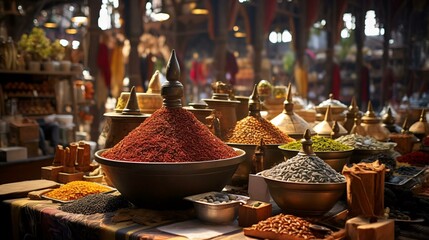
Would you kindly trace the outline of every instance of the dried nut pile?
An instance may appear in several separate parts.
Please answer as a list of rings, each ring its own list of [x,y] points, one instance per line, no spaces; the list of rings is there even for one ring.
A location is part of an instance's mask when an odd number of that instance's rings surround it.
[[[397,145],[395,143],[381,142],[376,140],[376,139],[369,136],[364,136],[356,134],[352,134],[348,135],[342,136],[335,140],[341,143],[352,147],[357,150],[386,150],[393,149],[393,147]]]
[[[289,182],[304,183],[342,183],[346,181],[344,176],[340,174],[318,157],[314,155],[302,155],[298,154],[298,155],[283,162],[269,169],[262,172],[262,175],[271,179]]]
[[[272,123],[261,117],[247,116],[247,117],[237,122],[237,124],[229,135],[227,142],[231,143],[248,144],[258,145],[262,137],[264,144],[279,144],[288,143],[295,140],[284,133],[274,125]]]
[[[228,194],[220,193],[215,193],[211,195],[208,195],[200,199],[197,201],[217,204],[227,203],[237,199],[237,196],[232,195]]]
[[[253,225],[248,229],[266,232],[271,232],[279,234],[285,234],[302,239],[315,239],[317,238],[311,231],[309,227],[310,222],[298,217],[291,215],[281,214],[276,215],[265,220],[261,221]]]

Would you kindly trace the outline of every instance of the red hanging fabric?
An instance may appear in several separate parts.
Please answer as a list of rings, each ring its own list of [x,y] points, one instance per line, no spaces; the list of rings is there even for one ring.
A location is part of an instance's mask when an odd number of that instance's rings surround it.
[[[265,0],[264,3],[265,3],[264,14],[265,14],[264,21],[264,32],[267,33],[269,32],[271,24],[275,17],[276,13],[277,5],[277,1],[275,0]],[[315,0],[317,1],[319,0]]]
[[[97,59],[97,65],[103,75],[105,83],[107,88],[110,89],[111,77],[110,63],[109,52],[108,46],[104,43],[100,43],[99,45]]]
[[[318,16],[320,7],[320,0],[307,0],[307,5],[306,3],[307,10],[306,8],[307,14],[306,25],[306,29],[310,29],[316,20]]]

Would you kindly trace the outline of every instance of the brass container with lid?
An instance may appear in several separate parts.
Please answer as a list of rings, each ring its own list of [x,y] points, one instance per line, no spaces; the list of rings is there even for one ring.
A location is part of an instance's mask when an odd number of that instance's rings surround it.
[[[334,123],[334,119],[333,121],[332,114],[331,105],[328,105],[326,111],[325,116],[323,121],[318,123],[314,126],[313,125],[313,129],[318,135],[327,137],[331,137],[331,133],[335,131],[333,129]],[[338,124],[338,133],[335,135],[340,136],[347,135],[347,130],[336,120]]]
[[[383,126],[381,122],[381,118],[378,117],[373,110],[373,108],[371,102],[369,100],[367,110],[362,118],[362,122],[361,124],[365,129],[367,135],[372,137],[379,141],[387,141],[389,138],[389,134],[390,132],[385,128]]]
[[[419,121],[416,122],[410,126],[409,131],[413,133],[413,134],[422,141],[425,136],[429,135],[429,124],[427,121],[426,114],[426,110],[424,109],[422,109]]]
[[[359,108],[357,105],[356,101],[355,96],[353,96],[349,107],[348,106],[348,110],[346,113],[346,119],[343,125],[346,130],[350,133],[352,129],[355,124],[355,119],[357,118],[359,119],[359,121],[363,114],[360,110],[359,112]]]
[[[294,113],[294,104],[292,100],[292,88],[289,83],[286,98],[284,102],[284,107],[283,112],[275,117],[270,121],[273,125],[277,126],[280,130],[296,140],[300,140],[307,129],[311,129],[310,125],[302,118],[298,115]],[[311,130],[311,134],[315,134],[314,130]]]
[[[225,141],[229,132],[233,129],[237,121],[237,114],[236,109],[240,103],[240,101],[230,99],[230,94],[226,93],[222,93],[225,91],[223,85],[219,83],[220,84],[212,85],[214,91],[219,91],[219,89],[222,89],[221,93],[214,92],[211,99],[201,99],[208,104],[209,109],[214,109],[219,117],[220,127],[220,134],[219,138]]]
[[[323,121],[326,112],[329,105],[331,108],[332,120],[342,122],[345,120],[345,116],[344,111],[347,110],[347,106],[339,101],[333,98],[333,93],[329,94],[329,98],[327,100],[323,101],[317,106],[315,107],[316,113],[317,111],[316,117],[316,121]]]
[[[387,111],[382,117],[382,122],[384,127],[389,130],[390,133],[401,133],[403,129],[399,126],[396,124],[396,120],[392,113],[392,111],[390,107],[389,108],[388,106]]]
[[[140,110],[137,99],[134,85],[131,89],[127,103],[124,109],[119,113],[118,112],[106,113],[104,115],[106,118],[106,124],[105,128],[103,132],[107,131],[106,135],[105,148],[109,148],[114,146],[120,141],[131,131],[142,123],[146,119],[151,115],[149,114],[143,114]]]

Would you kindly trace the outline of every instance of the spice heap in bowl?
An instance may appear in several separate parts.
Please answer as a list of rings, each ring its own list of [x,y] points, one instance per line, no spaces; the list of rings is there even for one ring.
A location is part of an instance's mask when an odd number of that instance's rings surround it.
[[[232,131],[228,134],[227,141],[228,145],[234,147],[242,149],[246,152],[246,159],[244,163],[239,166],[239,168],[234,176],[234,180],[238,182],[243,181],[247,183],[249,173],[255,173],[255,171],[252,167],[252,161],[256,148],[262,139],[265,146],[264,161],[263,165],[264,169],[269,168],[279,162],[283,161],[281,151],[277,148],[281,144],[295,141],[266,119],[262,118],[260,114],[261,106],[256,85],[255,86],[249,100],[249,112],[248,116],[238,121]]]
[[[353,147],[346,145],[329,138],[321,136],[312,136],[311,139],[313,143],[312,145],[314,153],[323,160],[338,172],[341,172],[343,167],[349,160],[353,152]],[[279,146],[279,148],[282,152],[284,156],[288,159],[296,156],[301,148],[301,142],[295,141]]]
[[[390,142],[383,142],[379,141],[372,137],[368,136],[364,136],[357,134],[350,134],[348,135],[342,136],[336,139],[336,141],[354,148],[353,153],[350,159],[350,163],[359,163],[361,160],[380,153],[384,153],[388,152],[393,149],[396,145],[396,143]]]
[[[309,130],[306,130],[302,144],[302,148],[298,155],[287,160],[269,169],[262,171],[261,175],[265,180],[272,198],[283,211],[303,215],[320,215],[330,210],[339,199],[344,192],[346,187],[346,181],[344,176],[335,170],[314,154]]]
[[[178,81],[180,74],[180,70],[174,50],[167,66],[167,80],[162,87],[161,94],[164,98],[163,107],[155,112],[139,126],[133,130],[117,144],[111,148],[98,151],[95,155],[96,159],[112,183],[125,198],[137,206],[159,208],[175,208],[184,206],[184,197],[205,192],[222,190],[229,181],[239,165],[244,159],[244,151],[230,147],[214,135],[210,131],[204,124],[197,120],[192,113],[182,108],[181,99],[183,95],[183,85]]]

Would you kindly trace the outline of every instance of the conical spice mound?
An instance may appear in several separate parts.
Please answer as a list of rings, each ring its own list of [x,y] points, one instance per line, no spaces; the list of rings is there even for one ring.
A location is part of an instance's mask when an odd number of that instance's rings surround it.
[[[183,94],[183,87],[178,80],[180,75],[180,70],[174,50],[167,67],[167,82],[162,86],[161,94],[164,98],[164,106],[156,111],[152,115],[114,146],[102,153],[102,157],[114,160],[141,162],[191,162],[224,159],[237,156],[233,148],[231,148],[210,132],[211,131],[190,112],[182,108],[181,101]]]
[[[229,134],[227,142],[232,143],[247,144],[258,145],[262,138],[265,144],[281,144],[290,142],[295,140],[284,133],[277,127],[267,120],[261,117],[259,112],[260,108],[259,96],[257,94],[256,87],[255,87],[249,101],[249,115],[243,119],[237,122],[233,130]]]
[[[221,159],[231,158],[236,156],[236,152],[211,133],[209,129],[196,119],[192,113],[182,108],[171,108],[163,107],[154,113],[139,126],[132,131],[118,143],[113,147],[103,152],[102,156],[109,159],[142,162],[190,162]]]

